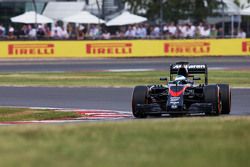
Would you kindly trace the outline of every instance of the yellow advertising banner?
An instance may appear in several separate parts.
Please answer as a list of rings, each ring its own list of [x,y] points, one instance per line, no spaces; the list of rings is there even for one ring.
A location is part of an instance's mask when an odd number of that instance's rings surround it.
[[[107,57],[143,57],[164,56],[168,57],[175,56],[246,56],[250,54],[250,39],[209,39],[205,40],[103,40],[81,41],[0,41],[0,58],[70,58],[76,58]]]

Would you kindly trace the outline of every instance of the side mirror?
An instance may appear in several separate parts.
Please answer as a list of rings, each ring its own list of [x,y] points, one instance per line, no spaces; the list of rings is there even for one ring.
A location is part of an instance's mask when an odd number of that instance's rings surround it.
[[[168,81],[168,78],[160,78],[160,81]]]
[[[193,80],[201,80],[201,78],[197,76],[195,76],[194,75]]]

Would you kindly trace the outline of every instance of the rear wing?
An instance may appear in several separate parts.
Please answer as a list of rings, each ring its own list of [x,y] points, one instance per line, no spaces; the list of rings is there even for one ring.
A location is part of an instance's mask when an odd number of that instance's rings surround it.
[[[177,73],[179,69],[179,68],[183,67],[187,69],[189,75],[194,74],[204,74],[205,76],[205,83],[207,86],[208,82],[208,74],[207,65],[205,64],[190,64],[187,62],[178,62],[175,64],[171,64],[170,67],[170,80],[173,80],[173,74],[177,74]]]

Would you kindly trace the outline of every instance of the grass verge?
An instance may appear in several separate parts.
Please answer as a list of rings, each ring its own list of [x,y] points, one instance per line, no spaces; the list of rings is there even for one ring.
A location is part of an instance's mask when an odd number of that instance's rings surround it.
[[[100,167],[125,167],[129,166],[138,167],[164,166],[207,167],[215,166],[220,167],[250,166],[250,161],[249,157],[250,151],[250,117],[205,117],[181,118],[159,119],[135,120],[119,122],[106,122],[78,124],[56,125],[29,125],[0,127],[0,165],[5,167],[14,166],[25,167],[34,166],[39,167],[47,166],[60,167],[77,166]]]
[[[39,120],[54,120],[63,119],[76,118],[80,116],[79,114],[72,112],[64,112],[52,110],[39,110],[23,108],[0,108],[0,122],[22,121]]]
[[[165,77],[169,75],[169,73],[162,71],[149,71],[147,72],[72,72],[58,73],[54,72],[46,73],[0,73],[0,86],[69,86],[73,87],[80,86],[111,86],[134,87],[135,85],[156,84],[163,84],[159,80],[160,77]],[[250,71],[240,71],[220,70],[215,71],[209,71],[209,83],[228,83],[234,87],[250,87]]]

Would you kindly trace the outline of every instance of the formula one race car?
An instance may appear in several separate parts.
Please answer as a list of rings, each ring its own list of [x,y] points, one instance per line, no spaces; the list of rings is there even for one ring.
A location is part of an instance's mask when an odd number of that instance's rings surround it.
[[[231,109],[231,92],[230,88],[228,84],[208,84],[208,73],[206,64],[190,64],[187,62],[179,62],[170,66],[170,81],[168,81],[168,78],[160,78],[168,84],[160,85],[136,86],[134,89],[132,97],[132,110],[134,117],[139,118],[144,118],[148,116],[160,116],[166,114],[172,116],[176,116],[192,114],[203,113],[206,115],[212,115],[229,114]],[[203,82],[197,85],[196,82],[201,82],[201,77],[197,74],[204,74]]]

